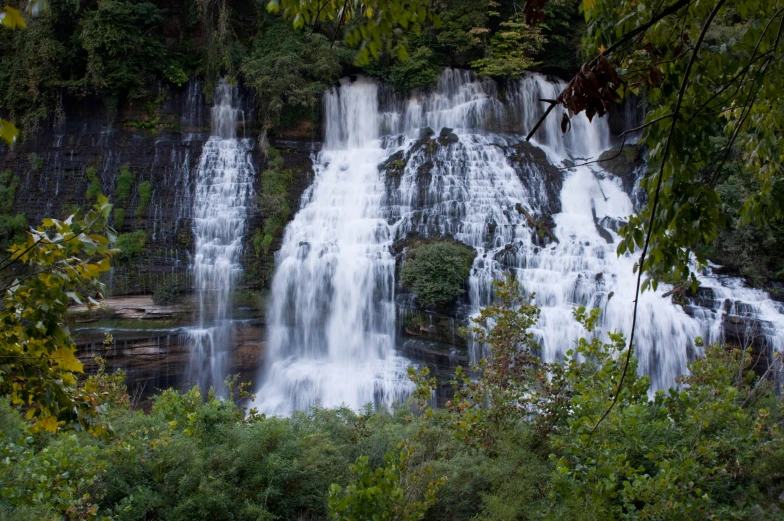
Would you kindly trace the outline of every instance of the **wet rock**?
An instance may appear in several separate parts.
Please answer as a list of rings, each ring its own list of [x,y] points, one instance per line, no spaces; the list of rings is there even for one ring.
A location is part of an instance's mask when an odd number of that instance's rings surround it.
[[[401,150],[388,157],[385,161],[378,165],[378,169],[390,180],[394,181],[397,186],[404,172],[407,164],[405,156],[405,152]]]
[[[435,135],[435,131],[430,127],[425,127],[420,130],[420,134],[419,135],[420,139],[427,139]]]
[[[594,223],[597,231],[600,236],[609,244],[613,244],[613,236],[605,229],[602,226],[597,218],[596,211],[592,206],[592,214]]]
[[[598,157],[599,164],[604,170],[620,178],[623,184],[623,188],[627,193],[631,194],[635,186],[635,173],[638,168],[644,164],[641,147],[638,145],[631,145],[627,144],[623,148],[617,147],[604,152]]]
[[[563,186],[563,171],[550,163],[544,151],[525,141],[521,141],[505,148],[508,162],[515,170],[520,180],[532,196],[531,206],[545,214],[555,214],[561,211],[560,193]]]
[[[439,145],[444,146],[448,146],[451,144],[458,143],[459,139],[457,135],[452,133],[444,137],[439,137],[438,141]]]

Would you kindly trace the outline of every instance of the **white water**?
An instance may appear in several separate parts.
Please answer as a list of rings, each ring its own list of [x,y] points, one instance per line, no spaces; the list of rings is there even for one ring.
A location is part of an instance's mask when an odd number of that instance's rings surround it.
[[[316,162],[316,180],[303,199],[302,209],[287,229],[273,282],[269,327],[269,353],[258,404],[263,412],[285,413],[314,404],[360,406],[367,402],[389,403],[409,390],[402,375],[406,361],[394,355],[394,262],[388,246],[412,232],[430,236],[451,235],[478,251],[468,286],[471,307],[475,310],[492,299],[492,281],[511,269],[542,311],[535,329],[546,361],[561,357],[585,332],[571,316],[575,306],[601,307],[601,329],[629,332],[635,290],[634,256],[616,256],[617,235],[611,228],[633,212],[633,205],[619,180],[597,165],[579,166],[554,174],[537,161],[511,159],[529,149],[521,141],[545,108],[539,98],[553,98],[562,88],[535,74],[508,85],[505,104],[498,100],[495,82],[477,80],[467,71],[446,70],[434,92],[397,99],[379,95],[377,87],[365,80],[349,83],[326,95],[326,145]],[[650,375],[654,388],[668,387],[686,368],[689,352],[700,353],[693,339],[720,340],[724,300],[754,300],[750,315],[765,320],[768,343],[778,350],[784,346],[784,314],[764,293],[740,288],[736,282],[714,283],[717,301],[709,311],[688,313],[661,296],[668,288],[645,292],[640,298],[635,345],[641,372]],[[564,136],[560,132],[560,110],[555,110],[532,140],[552,165],[562,166],[565,159],[580,164],[611,146],[606,122],[596,119],[591,125],[583,115],[573,118],[571,132]],[[543,244],[517,208],[519,204],[536,217],[552,213],[559,243]],[[394,153],[403,151],[408,163],[397,187],[385,181],[377,166]],[[436,147],[419,139],[423,127],[432,127],[437,138],[442,127],[453,128],[459,142]],[[553,190],[553,179],[564,179],[560,191]]]
[[[409,386],[405,373],[407,362],[395,355],[394,260],[389,251],[393,235],[383,216],[384,185],[376,165],[387,155],[378,138],[378,119],[377,86],[361,81],[326,95],[326,146],[315,162],[315,181],[303,197],[302,208],[286,229],[272,286],[272,295],[268,317],[268,364],[263,378],[264,386],[257,392],[260,410],[270,413],[287,413],[319,402],[324,406],[348,405],[357,408],[369,402],[388,404],[406,395]]]
[[[204,388],[211,386],[219,388],[227,374],[227,364],[231,338],[230,294],[237,277],[241,272],[240,255],[249,203],[252,199],[255,172],[251,159],[252,140],[237,138],[237,127],[243,116],[239,106],[237,89],[222,80],[216,89],[214,105],[211,111],[211,136],[204,146],[196,175],[196,187],[193,203],[193,229],[195,244],[192,269],[199,298],[199,326],[189,331],[192,348],[189,377]]]

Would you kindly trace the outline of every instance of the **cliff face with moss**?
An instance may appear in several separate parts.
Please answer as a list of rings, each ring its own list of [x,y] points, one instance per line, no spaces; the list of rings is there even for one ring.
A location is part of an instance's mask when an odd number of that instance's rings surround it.
[[[155,102],[128,103],[120,107],[113,124],[108,124],[105,104],[99,99],[78,100],[65,107],[66,119],[54,129],[43,129],[21,143],[0,153],[0,172],[6,173],[4,211],[9,219],[21,220],[22,215],[33,226],[46,217],[63,218],[80,209],[87,208],[100,192],[109,196],[114,204],[113,225],[118,233],[116,265],[107,281],[110,294],[153,293],[157,287],[174,279],[189,288],[188,270],[193,249],[191,217],[195,174],[204,141],[209,137],[209,106],[196,81],[181,89],[161,89]],[[269,277],[275,244],[290,213],[268,216],[257,203],[252,206],[249,224],[248,243],[243,257],[249,286],[262,286]],[[304,141],[282,143],[276,166],[288,172],[287,183],[277,187],[276,196],[295,209],[300,195],[309,182],[311,170],[309,134],[305,132]],[[263,183],[264,175],[269,169],[269,150],[266,154],[255,148],[253,159],[258,174],[254,189],[260,201],[270,188]],[[250,94],[245,93],[247,111],[245,131],[250,139],[258,133],[252,122],[253,110]],[[272,236],[265,248],[254,247],[252,238],[266,229]],[[274,226],[267,225],[268,217],[275,220]]]

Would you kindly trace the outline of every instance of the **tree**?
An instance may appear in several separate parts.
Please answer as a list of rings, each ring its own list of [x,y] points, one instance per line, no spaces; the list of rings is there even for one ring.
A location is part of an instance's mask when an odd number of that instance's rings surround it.
[[[338,22],[332,41],[336,40],[342,27],[347,27],[343,40],[347,45],[358,48],[356,63],[367,64],[371,58],[378,58],[385,48],[390,49],[397,43],[396,51],[399,58],[404,59],[407,55],[407,48],[397,37],[403,34],[404,30],[419,34],[427,21],[439,27],[440,19],[430,7],[431,0],[269,0],[267,7],[270,12],[276,13],[282,10],[283,15],[293,19],[293,25],[296,29],[329,21]]]
[[[8,273],[14,270],[14,277],[2,284],[4,296],[0,317],[0,395],[8,397],[13,405],[26,409],[26,418],[34,421],[34,428],[55,431],[61,422],[71,421],[97,434],[106,433],[106,427],[100,417],[101,403],[95,386],[77,386],[77,377],[83,372],[82,365],[75,356],[75,345],[66,322],[65,314],[70,303],[86,303],[90,307],[98,305],[104,289],[100,274],[110,269],[113,235],[105,226],[112,208],[107,199],[101,196],[95,206],[83,216],[72,216],[63,221],[45,219],[40,227],[28,232],[25,242],[11,246],[9,254],[0,264],[0,271]]]
[[[436,500],[436,493],[445,480],[444,477],[425,483],[425,477],[431,472],[430,465],[422,465],[417,469],[410,463],[415,450],[406,439],[399,445],[399,452],[390,451],[385,457],[385,466],[372,470],[367,456],[362,456],[350,467],[355,481],[344,489],[335,483],[330,487],[329,504],[331,516],[336,521],[364,521],[370,519],[382,521],[420,521],[428,509]]]
[[[539,64],[533,57],[542,50],[545,41],[540,28],[527,25],[521,15],[515,15],[509,20],[501,23],[499,31],[491,37],[489,48],[485,57],[474,61],[471,64],[476,70],[479,75],[503,78],[507,77],[517,79],[526,71]]]

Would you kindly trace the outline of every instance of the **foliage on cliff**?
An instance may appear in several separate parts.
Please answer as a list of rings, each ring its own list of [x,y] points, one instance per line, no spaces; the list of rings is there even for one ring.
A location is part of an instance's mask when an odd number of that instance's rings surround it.
[[[7,51],[0,56],[0,115],[9,116],[1,131],[11,139],[16,132],[14,122],[30,135],[46,120],[63,121],[65,101],[70,97],[98,96],[104,100],[110,125],[127,99],[158,100],[166,85],[179,89],[192,76],[202,76],[208,97],[218,77],[225,76],[232,82],[241,81],[255,89],[263,129],[278,126],[285,110],[301,116],[314,108],[317,94],[330,87],[340,75],[361,70],[381,78],[401,90],[433,85],[444,66],[475,66],[481,74],[518,76],[539,61],[558,69],[556,54],[577,55],[577,48],[564,20],[580,23],[575,6],[578,0],[559,0],[549,7],[545,22],[536,28],[519,18],[517,3],[510,0],[448,0],[443,2],[384,0],[361,2],[316,1],[231,3],[224,0],[188,0],[175,8],[165,0],[92,0],[76,4],[65,0],[53,0],[34,17],[26,14],[25,30],[0,30],[0,47]]]
[[[425,306],[444,306],[454,302],[456,298],[465,293],[465,288],[475,254],[471,248],[463,244],[451,241],[437,241],[416,244],[406,249],[405,260],[401,272],[402,285],[414,294],[418,303]]]

